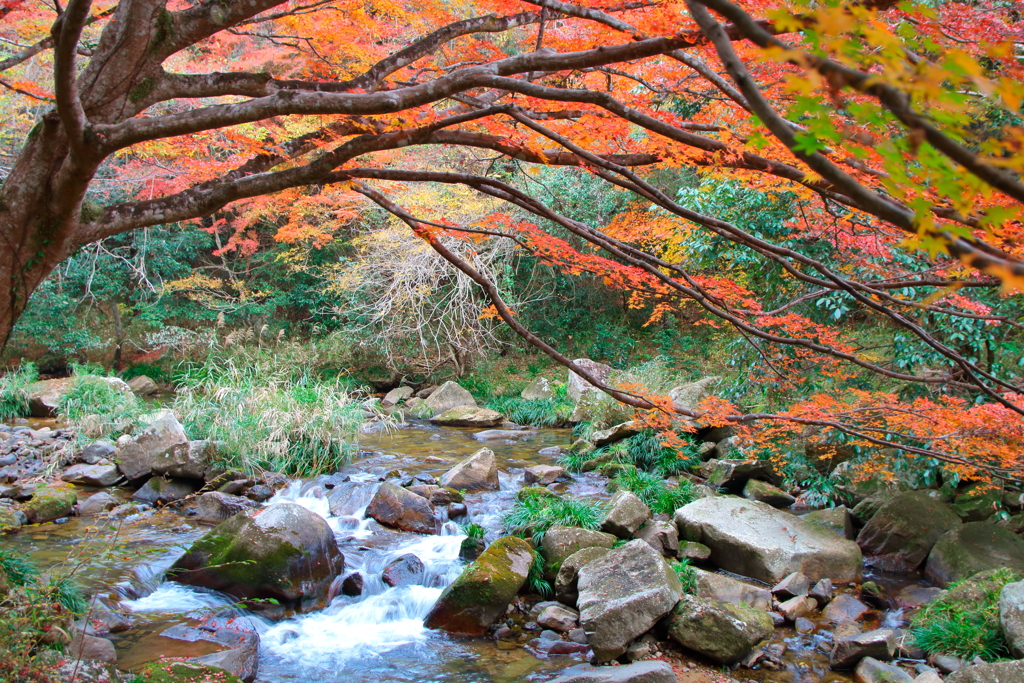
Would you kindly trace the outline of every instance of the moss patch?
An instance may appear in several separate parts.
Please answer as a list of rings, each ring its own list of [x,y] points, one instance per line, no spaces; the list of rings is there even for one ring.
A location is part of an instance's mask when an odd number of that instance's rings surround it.
[[[242,683],[241,679],[223,670],[198,664],[185,662],[157,662],[145,666],[138,674],[138,678],[147,683]]]
[[[77,500],[77,495],[73,486],[66,484],[53,484],[48,486],[37,489],[31,500],[24,504],[22,508],[30,523],[41,523],[54,520],[68,515]]]

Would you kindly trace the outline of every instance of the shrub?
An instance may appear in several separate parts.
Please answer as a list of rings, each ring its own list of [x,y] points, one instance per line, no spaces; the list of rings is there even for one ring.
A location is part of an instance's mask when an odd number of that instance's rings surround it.
[[[16,370],[9,371],[0,378],[0,420],[9,420],[15,418],[27,416],[29,411],[28,387],[38,379],[38,372],[34,363],[25,363]]]
[[[695,497],[692,488],[692,484],[689,480],[681,479],[677,487],[670,486],[659,472],[652,473],[633,468],[627,468],[620,471],[614,480],[617,485],[632,492],[646,504],[654,514],[662,513],[673,514],[676,509],[693,501]]]
[[[599,528],[606,512],[605,505],[597,501],[565,497],[532,495],[521,498],[506,515],[503,520],[504,532],[525,537],[532,537],[538,546],[545,533],[553,526],[566,526],[594,530]]]

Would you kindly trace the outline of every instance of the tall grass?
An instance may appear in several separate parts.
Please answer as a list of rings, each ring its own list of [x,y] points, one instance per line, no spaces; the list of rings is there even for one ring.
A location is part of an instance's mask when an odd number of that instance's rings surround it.
[[[658,472],[648,472],[633,468],[628,468],[619,472],[615,480],[618,486],[630,491],[643,501],[654,513],[674,514],[675,510],[695,500],[691,481],[684,479],[680,480],[678,486],[672,487],[664,479],[662,474]]]
[[[73,381],[59,401],[57,408],[59,414],[74,427],[81,437],[96,438],[107,436],[115,436],[128,430],[137,423],[145,408],[141,400],[128,390],[114,385],[91,367],[74,365],[73,369]]]
[[[567,526],[593,530],[599,529],[606,512],[606,506],[602,503],[592,500],[540,495],[528,495],[519,500],[505,516],[502,522],[506,533],[531,538],[539,545],[545,533],[554,526]]]
[[[34,363],[24,363],[18,369],[9,371],[0,378],[0,420],[7,420],[27,416],[29,412],[29,406],[28,387],[38,379],[38,373]]]
[[[357,451],[356,437],[364,420],[363,408],[341,379],[321,380],[298,368],[275,364],[265,358],[240,359],[214,356],[201,365],[183,369],[178,376],[178,393],[173,406],[192,439],[210,439],[223,442],[217,450],[220,465],[248,472],[273,471],[299,476],[309,476],[336,471],[348,463]]]
[[[563,398],[557,396],[547,399],[526,400],[518,396],[502,396],[493,398],[486,402],[486,407],[501,413],[509,420],[518,424],[539,427],[557,427],[566,425],[573,411],[573,404],[564,397],[564,387],[562,387]]]

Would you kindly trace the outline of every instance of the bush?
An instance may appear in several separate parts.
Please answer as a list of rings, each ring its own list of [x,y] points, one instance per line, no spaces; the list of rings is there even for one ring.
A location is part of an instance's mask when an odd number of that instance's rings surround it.
[[[347,390],[342,380],[320,380],[294,367],[276,366],[265,359],[254,358],[242,365],[231,358],[211,357],[204,365],[186,369],[178,377],[178,394],[173,406],[180,416],[183,425],[192,438],[217,440],[225,444],[217,451],[221,466],[248,472],[273,471],[299,476],[312,476],[336,471],[348,463],[357,451],[356,437],[364,420],[363,407]]]
[[[614,481],[619,486],[632,492],[646,504],[654,514],[673,514],[678,508],[691,502],[695,499],[691,481],[684,479],[680,480],[678,487],[670,487],[659,472],[652,473],[633,468],[626,468],[619,472]]]
[[[89,367],[76,365],[72,367],[74,375],[73,381],[58,403],[57,410],[83,437],[98,438],[118,434],[137,424],[139,417],[145,409],[141,400],[129,391],[123,391]]]
[[[34,363],[25,363],[16,370],[9,371],[0,378],[0,420],[9,420],[15,418],[27,416],[29,411],[28,387],[38,379],[38,373]]]
[[[528,495],[521,498],[504,517],[503,524],[506,533],[533,538],[534,542],[539,545],[545,533],[554,526],[566,526],[594,530],[599,529],[606,512],[606,505],[596,501],[564,497],[537,495]]]

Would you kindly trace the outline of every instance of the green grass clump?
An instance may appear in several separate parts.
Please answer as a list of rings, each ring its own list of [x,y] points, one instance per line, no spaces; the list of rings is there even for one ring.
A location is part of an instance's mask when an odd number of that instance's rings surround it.
[[[547,399],[527,400],[517,396],[501,396],[489,400],[484,406],[503,414],[509,420],[518,424],[536,427],[557,427],[565,425],[573,410],[573,405],[569,402],[556,399]]]
[[[545,533],[554,526],[566,526],[594,530],[599,529],[606,512],[605,505],[597,501],[565,497],[543,496],[525,496],[515,504],[503,519],[503,525],[506,533],[526,537],[533,537],[535,543],[539,545]]]
[[[680,581],[684,594],[697,595],[697,575],[688,558],[685,558],[681,560],[672,562],[670,565],[675,572]]]
[[[532,592],[539,594],[543,599],[548,599],[554,595],[552,584],[545,579],[544,568],[544,561],[543,556],[539,553],[535,553],[527,579],[527,584]]]
[[[1008,655],[1008,648],[1000,625],[999,614],[999,595],[1005,584],[1020,580],[1021,576],[1004,567],[984,574],[982,578],[975,577],[950,585],[948,592],[923,608],[911,621],[911,633],[916,644],[928,653],[951,655],[967,661],[980,657],[986,661],[995,661]]]
[[[173,406],[188,434],[194,439],[210,439],[224,442],[217,452],[220,465],[248,472],[273,471],[300,476],[309,476],[336,471],[349,462],[357,451],[356,437],[364,420],[363,407],[340,379],[322,380],[293,367],[279,366],[256,359],[241,363],[232,358],[212,357],[200,366],[186,369],[178,375],[178,393]]]
[[[138,419],[145,410],[143,402],[131,392],[112,383],[103,375],[89,367],[75,365],[73,369],[73,381],[59,401],[57,407],[58,413],[83,435],[89,438],[97,438],[121,433],[138,423]]]
[[[646,504],[654,514],[662,513],[673,514],[675,510],[695,500],[691,481],[682,478],[677,487],[669,486],[660,472],[648,472],[633,468],[627,468],[619,472],[614,480],[619,486],[632,492]]]
[[[475,541],[483,541],[486,534],[486,529],[481,525],[474,523],[465,524],[459,525],[460,530],[466,535],[468,539]]]
[[[25,363],[15,370],[9,371],[0,378],[0,420],[7,420],[27,416],[29,411],[28,387],[38,379],[38,373],[34,363]]]

